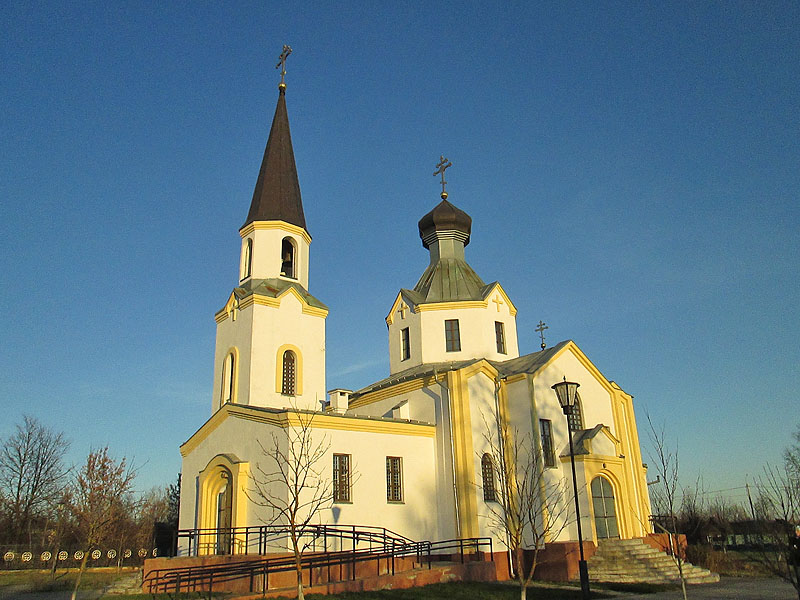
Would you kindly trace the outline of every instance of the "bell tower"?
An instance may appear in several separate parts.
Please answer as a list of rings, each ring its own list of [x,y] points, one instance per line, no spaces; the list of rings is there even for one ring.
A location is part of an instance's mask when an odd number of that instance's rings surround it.
[[[281,79],[277,104],[248,215],[239,232],[242,242],[239,269],[239,284],[230,295],[225,305],[215,316],[217,327],[214,387],[212,413],[228,403],[280,408],[291,406],[318,411],[325,396],[325,322],[327,307],[308,292],[310,247],[311,239],[306,226],[286,107],[285,60],[292,48],[285,46],[281,58]]]

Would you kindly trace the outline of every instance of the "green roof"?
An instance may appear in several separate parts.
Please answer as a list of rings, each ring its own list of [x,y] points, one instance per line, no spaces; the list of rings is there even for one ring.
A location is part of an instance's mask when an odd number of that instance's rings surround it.
[[[238,299],[242,299],[254,294],[269,297],[276,298],[282,294],[290,287],[295,289],[305,301],[308,305],[327,310],[327,306],[308,292],[304,287],[297,282],[278,278],[272,278],[268,279],[250,279],[243,283],[241,286],[234,288],[234,293]]]
[[[351,400],[375,391],[389,387],[398,383],[430,376],[436,373],[443,373],[461,369],[472,364],[485,360],[498,370],[499,374],[503,378],[520,373],[534,374],[542,367],[570,341],[566,340],[553,347],[505,361],[495,361],[479,358],[455,361],[422,364],[397,373],[354,392],[350,396]]]

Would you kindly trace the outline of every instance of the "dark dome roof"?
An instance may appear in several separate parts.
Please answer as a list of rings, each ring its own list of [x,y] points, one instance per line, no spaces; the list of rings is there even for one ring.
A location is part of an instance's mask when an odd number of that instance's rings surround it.
[[[442,200],[434,209],[421,218],[418,224],[420,236],[423,240],[423,245],[428,249],[428,245],[424,240],[427,234],[436,231],[453,230],[463,232],[467,237],[464,245],[468,245],[472,219],[469,215],[446,200]]]

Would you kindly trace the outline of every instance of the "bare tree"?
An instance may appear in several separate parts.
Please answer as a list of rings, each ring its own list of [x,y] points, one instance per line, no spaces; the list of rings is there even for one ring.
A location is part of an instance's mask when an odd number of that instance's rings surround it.
[[[756,555],[757,560],[773,574],[792,584],[800,599],[800,530],[800,478],[794,469],[794,465],[787,459],[782,468],[767,466],[758,482],[760,491],[759,500],[766,510],[766,518],[763,522],[768,528],[761,536]]]
[[[793,435],[795,443],[786,448],[784,452],[784,461],[788,472],[796,479],[800,479],[800,427],[799,425]]]
[[[733,523],[739,521],[745,521],[748,517],[744,507],[723,496],[718,496],[709,503],[708,508],[708,512],[709,520],[712,526],[722,538],[722,548],[723,552],[727,553],[728,537],[733,531]]]
[[[496,412],[493,424],[484,420],[486,429],[484,437],[489,452],[479,456],[483,462],[488,459],[491,463],[491,478],[487,479],[490,474],[484,469],[482,486],[488,512],[487,516],[490,526],[510,552],[514,579],[519,586],[521,600],[525,600],[528,587],[533,577],[539,558],[539,553],[549,539],[557,538],[569,522],[569,505],[563,480],[548,481],[545,476],[542,452],[529,435],[524,435],[516,428],[510,425]],[[527,561],[525,549],[530,549]]]
[[[330,448],[329,439],[325,436],[318,440],[314,440],[313,429],[314,413],[293,408],[287,426],[271,434],[271,439],[267,444],[258,439],[264,461],[258,461],[250,474],[251,486],[245,493],[254,504],[269,509],[268,523],[286,526],[295,560],[298,599],[304,600],[302,576],[302,556],[313,540],[306,538],[306,528],[322,510],[329,507],[333,499],[333,489],[331,479],[323,476],[324,462]]]
[[[664,426],[657,430],[648,414],[647,417],[652,454],[651,459],[654,465],[658,481],[650,487],[652,504],[656,509],[661,519],[654,520],[654,524],[669,536],[673,550],[672,555],[678,568],[683,598],[687,599],[686,583],[683,571],[683,557],[679,542],[676,512],[679,488],[679,465],[677,447],[673,452],[667,445]]]
[[[16,426],[16,431],[4,442],[0,451],[0,490],[7,513],[7,531],[10,542],[22,542],[25,535],[29,536],[26,542],[31,543],[31,528],[35,520],[53,512],[69,470],[62,463],[70,444],[63,434],[48,428],[32,417],[24,416],[23,423]]]
[[[679,529],[686,535],[688,544],[704,543],[708,525],[708,508],[706,498],[706,492],[703,487],[702,477],[698,477],[693,486],[683,487],[681,496],[679,520]]]
[[[88,557],[92,547],[106,540],[114,531],[115,527],[126,518],[134,503],[132,496],[132,487],[136,472],[124,457],[117,462],[108,454],[108,447],[98,450],[90,451],[85,464],[79,470],[74,484],[70,507],[78,534],[85,550],[71,599],[75,600]]]

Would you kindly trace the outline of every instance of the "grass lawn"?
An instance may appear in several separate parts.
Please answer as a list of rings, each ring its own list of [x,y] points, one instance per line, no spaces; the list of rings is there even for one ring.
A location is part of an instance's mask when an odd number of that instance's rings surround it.
[[[508,583],[459,582],[434,584],[416,588],[339,594],[326,596],[317,594],[306,595],[307,600],[439,600],[443,598],[450,600],[515,600],[519,598],[519,587]],[[0,596],[4,596],[3,591],[12,591],[12,587],[21,586],[27,591],[60,591],[72,589],[77,574],[76,570],[60,571],[54,580],[48,571],[12,571],[0,572]],[[533,582],[528,590],[528,597],[532,600],[577,600],[581,597],[579,585],[575,584]],[[615,590],[635,593],[650,593],[676,588],[671,586],[644,584],[604,584],[594,583],[592,587],[592,598],[612,598]],[[113,569],[105,570],[94,569],[84,572],[80,589],[100,589],[112,583],[120,577],[134,573],[138,569],[123,569],[120,573]],[[109,600],[197,600],[208,598],[207,594],[194,592],[178,594],[128,594],[109,596]],[[216,593],[211,597],[219,599],[232,594]]]
[[[448,600],[518,600],[520,590],[514,585],[495,583],[472,582],[434,584],[422,587],[398,590],[387,590],[330,595],[306,594],[307,600],[440,600],[444,598]],[[532,600],[579,600],[581,596],[580,589],[577,585],[536,583],[528,588],[528,597]],[[658,586],[643,584],[597,584],[593,587],[592,598],[612,598],[614,593],[604,593],[604,590],[626,591],[633,593],[652,593],[675,587],[673,586]],[[156,595],[144,594],[115,595],[112,600],[200,600],[208,596],[201,593],[186,593],[184,594],[160,594]],[[226,594],[214,594],[213,598],[224,598]]]
[[[70,590],[74,587],[75,579],[79,570],[75,569],[66,570],[59,569],[54,579],[50,571],[30,570],[0,571],[0,592],[11,587],[21,586],[26,591],[35,591],[40,592]],[[102,588],[112,583],[121,577],[136,572],[138,568],[124,568],[119,572],[114,568],[109,569],[91,569],[84,572],[81,581],[81,589],[97,589]]]

